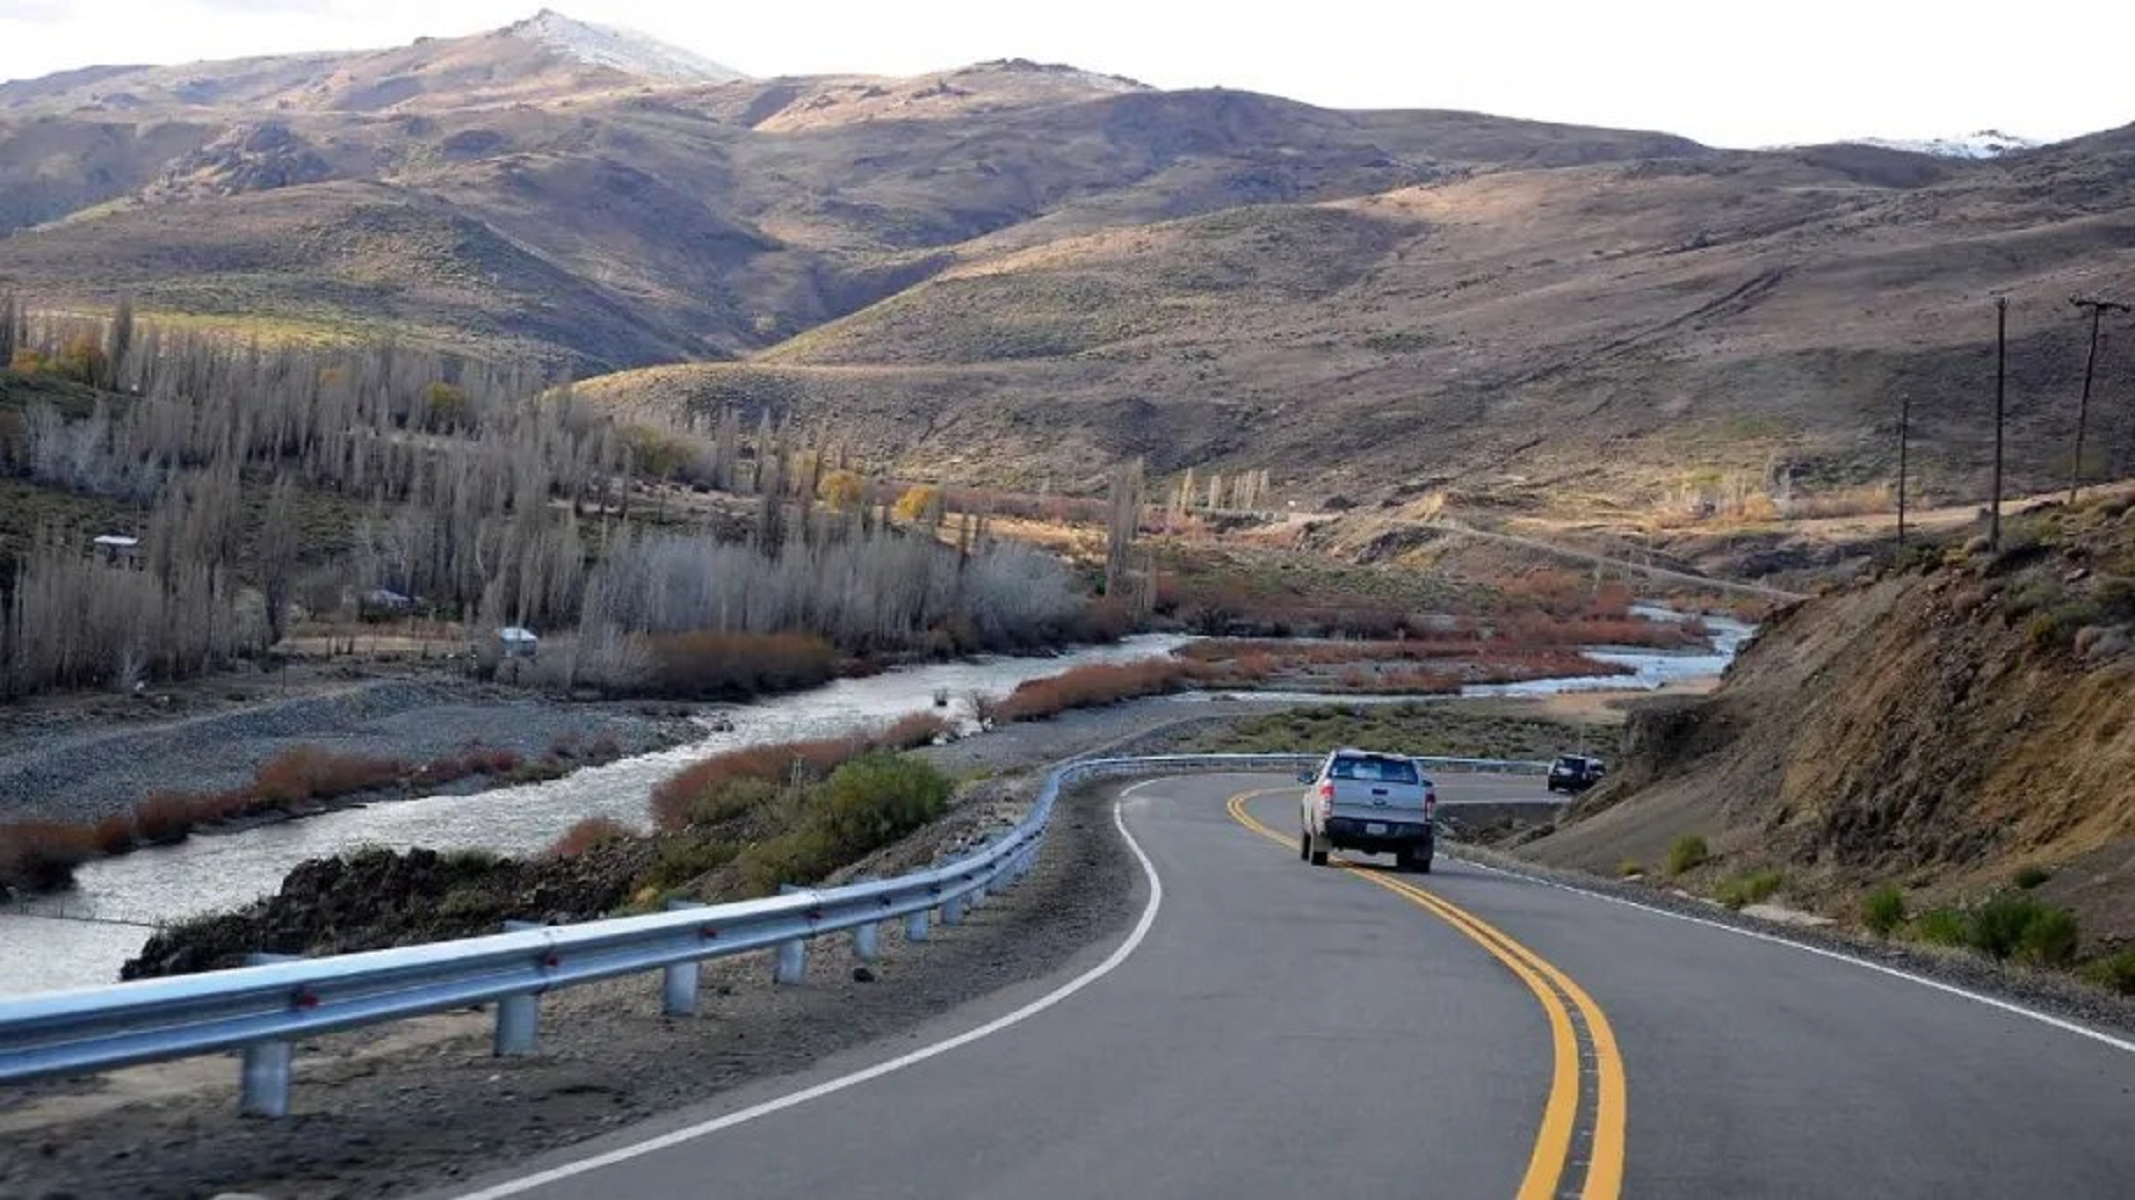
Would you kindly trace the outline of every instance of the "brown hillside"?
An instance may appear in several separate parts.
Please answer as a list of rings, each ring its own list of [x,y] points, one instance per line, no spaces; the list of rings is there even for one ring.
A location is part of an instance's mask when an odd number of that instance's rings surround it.
[[[1951,550],[1948,561],[1805,602],[1765,626],[1710,699],[1634,712],[1618,777],[1527,851],[1546,861],[1613,873],[1622,861],[1663,864],[1676,837],[1694,833],[1709,839],[1717,859],[1697,879],[1717,879],[1768,864],[1784,869],[1790,890],[1848,914],[1860,891],[1887,881],[1924,888],[1923,899],[1968,899],[2007,885],[2016,866],[2033,864],[2054,872],[2041,896],[2076,908],[2094,945],[2135,940],[2135,731],[2129,697],[2135,670],[2135,511],[2123,498],[2022,518],[2009,526],[2009,548],[1997,556]]]
[[[2011,450],[2018,487],[2048,488],[2062,473],[2082,350],[2069,292],[2135,287],[2128,216],[2100,208],[2097,158],[1968,169],[1930,187],[1893,188],[1852,158],[1742,154],[1487,174],[1317,205],[1268,205],[1058,240],[973,261],[759,356],[762,367],[834,366],[872,373],[872,394],[836,411],[839,420],[866,422],[914,468],[943,467],[948,446],[921,437],[928,425],[889,423],[926,403],[956,406],[940,419],[986,441],[989,463],[1034,464],[1061,444],[1116,447],[1122,410],[1145,415],[1135,434],[1161,467],[1269,465],[1290,482],[1367,495],[1401,484],[1489,495],[1654,497],[1717,470],[1764,480],[1782,468],[1811,490],[1888,477],[1888,423],[1903,390],[1915,396],[1920,482],[1942,494],[1980,495],[1990,456],[1992,294],[2013,297]],[[784,383],[751,393],[748,369],[708,369],[701,395],[671,371],[648,383],[646,403],[785,398]],[[2119,405],[2095,415],[2092,474],[2135,468],[2135,417]],[[964,397],[941,394],[943,365],[987,366]],[[2101,386],[2118,395],[2135,383],[2135,360],[2107,355]],[[631,392],[628,376],[601,391]]]

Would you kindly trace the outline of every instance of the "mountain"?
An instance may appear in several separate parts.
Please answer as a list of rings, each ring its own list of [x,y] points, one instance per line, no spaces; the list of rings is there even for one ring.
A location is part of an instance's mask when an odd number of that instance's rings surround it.
[[[551,101],[646,84],[720,84],[746,79],[742,74],[693,53],[632,32],[576,21],[545,9],[533,17],[489,33],[450,39],[428,38],[394,49],[255,58],[169,66],[92,67],[31,80],[0,83],[0,113],[179,115],[212,111],[365,113],[437,110]]]
[[[1917,140],[1871,138],[1861,139],[1859,144],[1942,157],[1965,159],[1986,159],[2037,148],[2045,143],[1989,129],[1954,137]]]
[[[723,83],[744,80],[746,75],[693,53],[632,31],[577,21],[545,8],[529,19],[504,28],[503,35],[536,43],[587,64],[610,68],[639,78],[678,83]]]
[[[1226,88],[1169,92],[1084,69],[1010,58],[903,79],[857,75],[744,79],[693,56],[547,13],[491,33],[377,51],[152,68],[93,68],[0,87],[0,284],[54,308],[98,305],[130,292],[146,316],[175,312],[272,334],[377,337],[545,360],[590,377],[581,391],[640,419],[681,422],[730,403],[822,421],[900,472],[1066,486],[1094,481],[1111,457],[1144,454],[1156,470],[1270,468],[1286,488],[1369,500],[1449,487],[1474,503],[1605,505],[1635,515],[1777,488],[1841,489],[1888,478],[1898,396],[1913,395],[1921,486],[1975,496],[1990,464],[1979,417],[1991,383],[1992,296],[2012,298],[2010,470],[2019,486],[2057,481],[2082,352],[2068,294],[2135,291],[2135,127],[1986,161],[1853,144],[1764,152],[1714,150],[1684,138],[1442,111],[1339,112]],[[2135,414],[2111,402],[2093,407],[2098,465],[2135,469]],[[2135,361],[2112,352],[2101,359],[2100,396],[2135,388]]]

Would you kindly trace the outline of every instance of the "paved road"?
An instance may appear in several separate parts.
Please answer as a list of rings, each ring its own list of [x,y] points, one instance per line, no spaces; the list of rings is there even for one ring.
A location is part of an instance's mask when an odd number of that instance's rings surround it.
[[[912,1036],[593,1145],[560,1153],[486,1184],[545,1197],[862,1195],[1071,1197],[1364,1195],[1501,1196],[2120,1196],[2135,1177],[2135,1047],[2118,1047],[1856,965],[1444,860],[1432,877],[1305,866],[1288,843],[1295,786],[1265,777],[1167,779],[1137,786],[1120,812],[1155,876],[1136,936],[1092,951],[1057,977],[975,1003]]]

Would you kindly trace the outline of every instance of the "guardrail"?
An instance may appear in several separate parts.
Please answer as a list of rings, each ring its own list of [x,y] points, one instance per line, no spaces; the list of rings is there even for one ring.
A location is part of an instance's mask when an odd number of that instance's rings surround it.
[[[279,1117],[288,1112],[293,1050],[298,1039],[488,1003],[495,1004],[494,1054],[526,1055],[536,1048],[539,998],[547,991],[632,974],[661,971],[664,1009],[671,1015],[695,1015],[700,962],[752,951],[776,950],[775,983],[801,983],[810,939],[849,930],[859,959],[875,959],[882,923],[902,919],[908,941],[924,942],[935,913],[944,925],[961,924],[967,910],[1025,876],[1034,864],[1058,796],[1069,785],[1106,776],[1244,770],[1301,770],[1318,764],[1319,755],[1269,754],[1086,759],[1050,771],[1025,819],[959,859],[908,875],[826,889],[789,889],[777,897],[712,906],[676,906],[669,912],[551,927],[513,923],[501,934],[312,959],[257,956],[255,966],[0,1000],[0,1084],[97,1072],[125,1066],[233,1050],[242,1052],[240,1108],[244,1114]],[[1426,768],[1532,773],[1547,764],[1484,759],[1423,758]]]

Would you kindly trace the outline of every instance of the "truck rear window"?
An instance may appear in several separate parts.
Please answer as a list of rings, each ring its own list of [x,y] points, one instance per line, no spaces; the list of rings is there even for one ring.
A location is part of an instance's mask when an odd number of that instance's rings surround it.
[[[1419,782],[1420,778],[1413,760],[1379,757],[1342,756],[1335,759],[1331,773],[1334,779],[1355,780],[1412,785]]]

